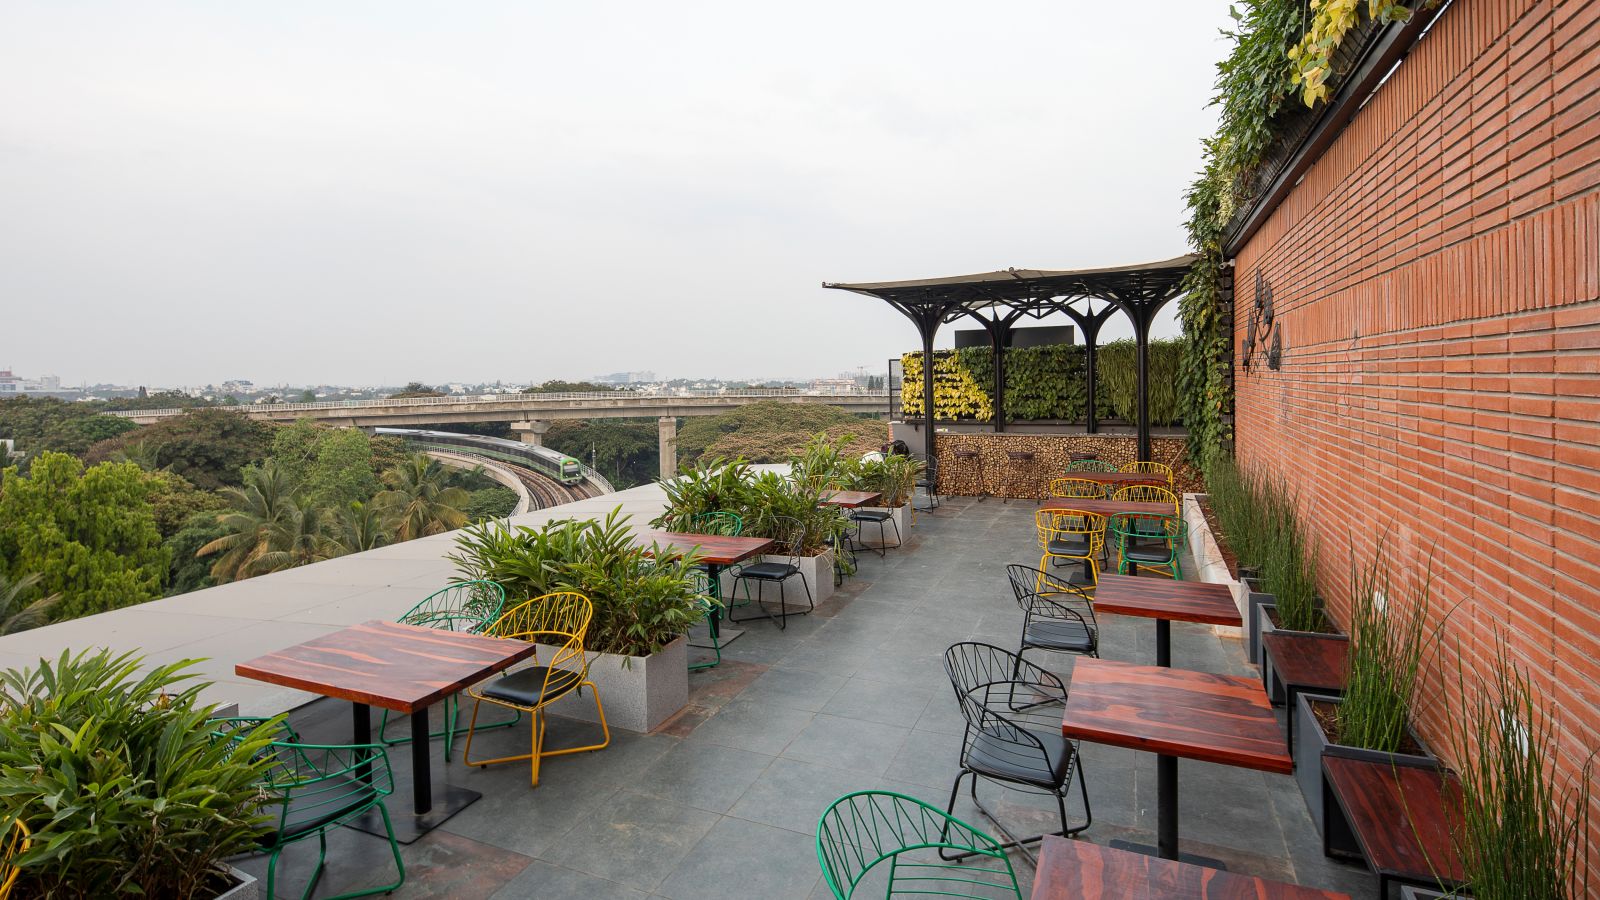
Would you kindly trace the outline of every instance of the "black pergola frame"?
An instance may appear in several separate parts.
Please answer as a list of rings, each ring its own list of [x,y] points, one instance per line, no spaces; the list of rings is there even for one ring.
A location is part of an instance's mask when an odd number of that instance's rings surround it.
[[[994,427],[997,433],[1005,431],[1004,378],[1004,350],[1011,328],[1024,317],[1040,319],[1057,312],[1068,316],[1082,332],[1086,350],[1087,433],[1097,433],[1095,370],[1099,331],[1116,309],[1126,313],[1135,332],[1137,384],[1137,459],[1148,462],[1152,453],[1148,404],[1148,348],[1150,327],[1160,309],[1183,293],[1182,284],[1197,257],[1187,255],[1164,261],[1128,266],[1067,271],[1010,269],[974,275],[895,282],[863,283],[823,283],[824,288],[850,291],[883,300],[914,322],[922,341],[926,460],[935,458],[934,340],[940,326],[969,317],[981,323],[990,337],[995,382]],[[1095,299],[1108,304],[1097,311],[1092,306]]]

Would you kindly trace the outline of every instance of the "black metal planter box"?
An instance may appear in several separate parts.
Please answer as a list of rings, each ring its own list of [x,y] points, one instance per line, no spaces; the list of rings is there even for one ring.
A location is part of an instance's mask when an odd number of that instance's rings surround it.
[[[1295,715],[1293,756],[1296,762],[1295,777],[1313,821],[1322,832],[1329,855],[1360,858],[1361,854],[1349,827],[1336,803],[1329,803],[1320,760],[1324,754],[1382,763],[1437,768],[1440,763],[1408,726],[1408,732],[1417,746],[1423,748],[1423,755],[1382,752],[1333,743],[1327,737],[1313,712],[1312,703],[1338,704],[1342,698],[1323,694],[1302,693],[1297,695],[1296,708],[1290,712]],[[1325,805],[1328,818],[1324,819]]]
[[[1261,614],[1260,609],[1264,606],[1272,606],[1275,610],[1276,598],[1272,594],[1251,590],[1247,596],[1247,607],[1244,612],[1248,639],[1248,659],[1260,668],[1264,662],[1264,655],[1260,638],[1263,621],[1269,629],[1275,630],[1275,626]],[[1247,586],[1251,586],[1247,581]]]
[[[1428,888],[1410,885],[1402,885],[1400,889],[1401,900],[1471,900],[1471,893],[1458,893],[1449,894]]]

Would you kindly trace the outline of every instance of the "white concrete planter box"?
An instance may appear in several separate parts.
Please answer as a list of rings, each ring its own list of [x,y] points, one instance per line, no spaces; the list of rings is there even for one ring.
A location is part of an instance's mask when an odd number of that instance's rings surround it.
[[[897,527],[900,541],[904,540],[908,523],[907,505],[890,509],[881,507],[860,507],[864,510],[887,511],[891,513],[891,522],[884,522],[884,535],[880,541],[877,523],[859,523],[856,545],[861,548],[876,549],[882,546],[893,548],[896,542]]]
[[[834,554],[831,549],[817,556],[801,557],[798,562],[799,569],[805,578],[815,604],[819,605],[834,594],[834,580],[833,576]],[[792,577],[786,586],[789,611],[805,611],[806,590],[800,585],[798,577]],[[735,580],[731,572],[724,572],[721,577],[723,598],[731,602],[734,597]],[[740,589],[739,599],[743,600],[746,589],[754,599],[762,589],[757,581],[749,580]],[[785,564],[790,561],[789,557],[781,555],[766,555],[755,561]],[[765,596],[775,604],[778,598],[777,585],[768,585],[765,589]],[[755,615],[754,610],[741,610],[736,613],[741,619]]]
[[[687,641],[681,636],[655,654],[647,657],[624,657],[612,654],[590,653],[588,675],[598,689],[608,725],[612,728],[641,733],[650,732],[684,707],[688,699]],[[582,693],[569,695],[549,706],[550,713],[583,721],[598,722],[593,695],[587,688]],[[558,648],[540,644],[538,657],[542,660],[552,659]]]
[[[213,900],[259,900],[261,893],[260,883],[254,876],[225,863],[221,863],[218,867],[236,881],[235,885],[217,896]]]
[[[1198,569],[1196,576],[1200,581],[1228,586],[1243,620],[1247,604],[1247,590],[1243,584],[1233,578],[1199,505],[1200,494],[1189,493],[1183,496],[1182,508],[1189,549]],[[1213,626],[1213,631],[1222,635],[1241,637],[1244,631],[1241,627]]]

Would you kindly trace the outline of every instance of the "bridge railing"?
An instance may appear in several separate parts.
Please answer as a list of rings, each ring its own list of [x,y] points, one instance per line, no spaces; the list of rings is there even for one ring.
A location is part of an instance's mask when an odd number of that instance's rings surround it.
[[[769,399],[800,397],[859,400],[867,399],[888,400],[888,390],[866,391],[819,391],[752,389],[733,389],[720,391],[687,391],[667,393],[652,393],[625,391],[607,392],[573,392],[518,394],[458,395],[388,399],[294,403],[257,404],[217,407],[244,412],[307,412],[348,409],[386,408],[485,403],[551,403],[568,401],[612,400],[624,403],[639,400],[663,401],[724,398]],[[183,408],[109,411],[110,415],[132,418],[173,416],[185,412]]]

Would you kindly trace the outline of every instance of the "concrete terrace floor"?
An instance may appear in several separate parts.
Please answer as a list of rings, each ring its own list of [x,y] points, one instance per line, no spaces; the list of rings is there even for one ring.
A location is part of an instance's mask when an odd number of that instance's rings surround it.
[[[814,824],[831,799],[868,787],[899,791],[943,807],[955,775],[963,723],[942,667],[941,653],[953,641],[975,639],[1014,649],[1022,618],[1003,575],[1006,563],[1037,562],[1030,504],[951,498],[935,514],[921,513],[903,549],[862,557],[860,574],[811,616],[792,620],[787,631],[756,621],[725,652],[723,666],[691,675],[691,705],[655,734],[615,732],[607,750],[546,760],[538,788],[530,788],[524,762],[477,770],[442,758],[443,741],[433,741],[435,778],[481,791],[485,796],[404,851],[409,877],[397,896],[416,898],[764,898],[826,898],[814,848]],[[1232,870],[1371,897],[1377,881],[1362,868],[1328,860],[1292,778],[1185,760],[1180,763],[1181,831],[1185,852],[1221,860]],[[1082,837],[1100,844],[1122,839],[1153,845],[1156,821],[1155,756],[1085,743],[1082,751],[1095,823]],[[341,828],[330,838],[329,863],[316,896],[392,880],[392,863],[384,840]],[[1250,675],[1238,639],[1219,637],[1206,627],[1173,625],[1176,666]],[[985,784],[984,799],[1019,835],[1054,828],[1053,800]],[[1114,660],[1153,662],[1153,622],[1104,615],[1101,655]],[[310,740],[348,741],[348,706],[321,699],[297,711],[292,719]],[[314,842],[288,850],[280,867],[279,895],[298,896],[316,858]],[[484,753],[526,752],[525,725],[483,734]],[[551,745],[590,742],[595,726],[552,718]],[[391,750],[397,785],[394,808],[409,805],[409,751],[403,746]],[[963,792],[956,815],[989,831]],[[1023,858],[1012,856],[1026,895],[1034,873]],[[264,877],[266,858],[254,855],[236,864]],[[1060,655],[1044,664],[1067,677],[1073,658]],[[1075,791],[1067,807],[1076,822],[1084,814]]]

